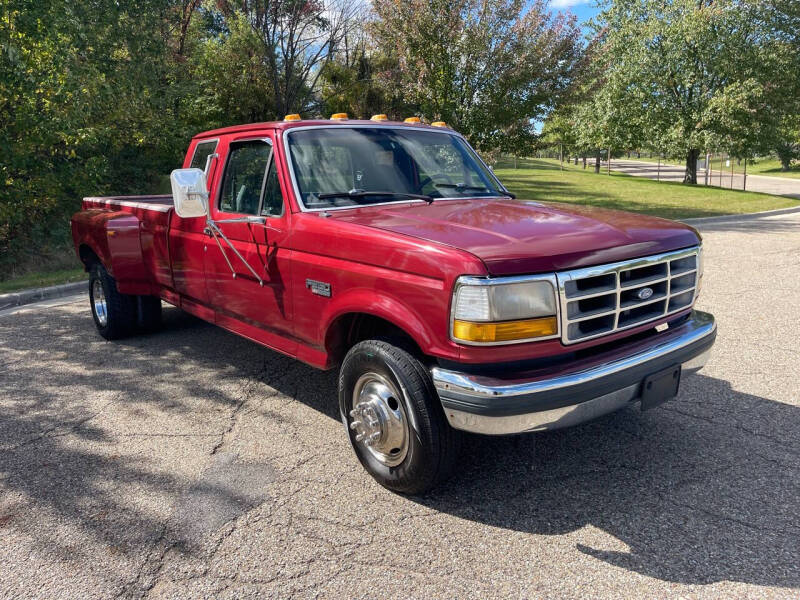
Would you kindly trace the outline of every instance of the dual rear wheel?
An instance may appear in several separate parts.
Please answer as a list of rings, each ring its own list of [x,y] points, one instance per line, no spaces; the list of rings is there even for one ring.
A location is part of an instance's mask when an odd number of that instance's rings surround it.
[[[155,331],[161,324],[161,301],[158,297],[122,294],[118,291],[115,280],[100,263],[96,262],[91,266],[89,282],[90,303],[93,319],[100,335],[108,340],[120,339],[140,331]]]

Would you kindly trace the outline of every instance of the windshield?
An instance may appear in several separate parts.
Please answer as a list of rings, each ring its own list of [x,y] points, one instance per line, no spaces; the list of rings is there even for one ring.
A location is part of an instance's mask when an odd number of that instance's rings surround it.
[[[291,131],[288,135],[289,151],[301,202],[307,209],[323,209],[402,201],[422,196],[426,199],[497,196],[506,194],[493,176],[463,139],[450,133],[406,128],[374,127],[351,128],[338,126]]]

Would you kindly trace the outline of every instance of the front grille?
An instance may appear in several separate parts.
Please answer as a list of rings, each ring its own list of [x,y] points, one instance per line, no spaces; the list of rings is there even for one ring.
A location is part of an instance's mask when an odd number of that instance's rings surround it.
[[[566,345],[606,335],[649,322],[691,306],[694,301],[697,288],[699,249],[694,248],[616,263],[556,273],[560,298],[562,340]]]

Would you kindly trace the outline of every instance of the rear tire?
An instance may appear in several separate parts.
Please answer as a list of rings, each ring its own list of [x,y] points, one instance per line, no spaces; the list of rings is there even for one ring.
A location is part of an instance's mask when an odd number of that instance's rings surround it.
[[[122,294],[117,290],[116,281],[99,262],[91,266],[89,282],[90,305],[94,321],[100,335],[107,340],[119,339],[130,335],[135,331],[137,323],[137,309],[136,296]]]
[[[339,380],[340,415],[357,456],[364,467],[376,481],[388,489],[405,494],[422,494],[445,480],[453,471],[460,446],[460,432],[451,428],[447,422],[427,368],[409,352],[385,341],[369,340],[356,344],[347,354],[342,364]]]

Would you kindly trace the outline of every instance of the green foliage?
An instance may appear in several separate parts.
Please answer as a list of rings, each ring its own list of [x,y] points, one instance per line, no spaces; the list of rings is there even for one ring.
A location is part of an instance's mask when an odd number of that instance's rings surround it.
[[[169,117],[180,90],[172,88],[162,31],[162,16],[170,7],[159,0],[145,1],[119,1],[111,5],[60,1],[41,3],[30,0],[2,0],[0,7],[0,150],[5,158],[0,164],[0,266],[4,278],[18,265],[17,257],[62,252],[67,244],[69,215],[79,207],[80,197],[87,193],[141,192],[153,186],[155,173],[181,161],[175,138],[185,145],[185,132],[175,130]]]
[[[532,121],[546,116],[568,88],[581,57],[578,30],[573,19],[551,16],[542,1],[528,3],[518,0],[375,0],[373,4],[376,15],[373,31],[377,51],[389,58],[389,69],[380,75],[384,84],[417,107],[422,115],[431,120],[443,120],[464,134],[482,150],[520,145],[533,138]]]
[[[591,85],[595,91],[574,111],[580,124],[580,136],[586,144],[616,148],[651,147],[671,155],[687,156],[687,181],[695,182],[693,166],[699,152],[705,150],[724,150],[745,158],[774,146],[781,120],[787,114],[796,114],[800,66],[798,60],[796,19],[791,12],[797,3],[763,2],[759,0],[606,0],[595,26],[600,40]]]
[[[774,149],[781,164],[781,170],[785,172],[790,170],[794,160],[800,160],[800,114],[796,114],[791,116],[787,116],[781,123]]]

